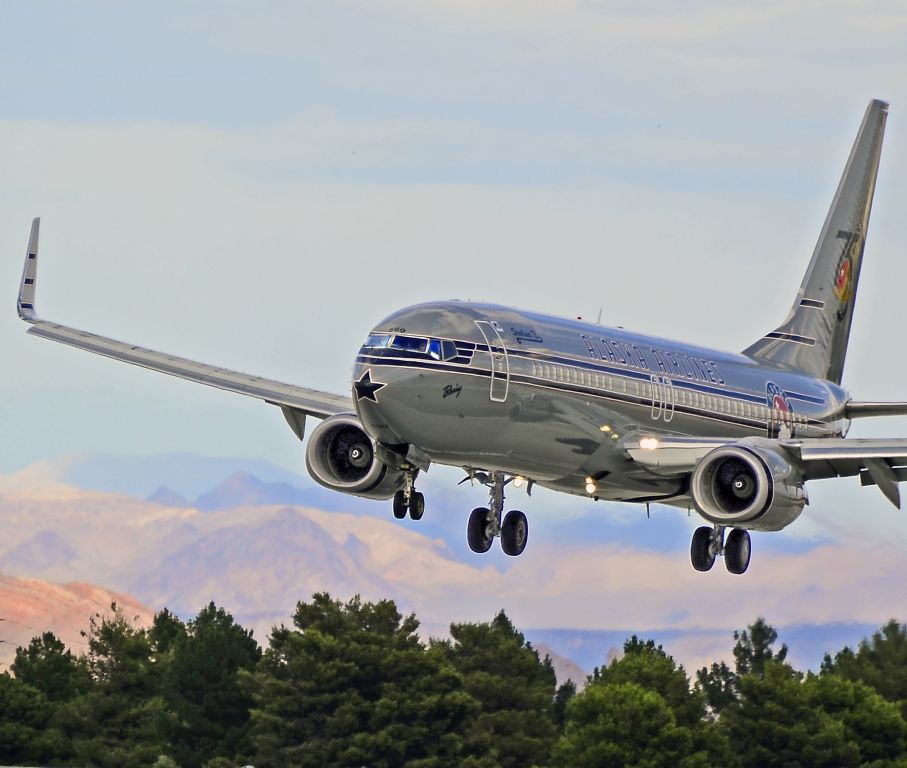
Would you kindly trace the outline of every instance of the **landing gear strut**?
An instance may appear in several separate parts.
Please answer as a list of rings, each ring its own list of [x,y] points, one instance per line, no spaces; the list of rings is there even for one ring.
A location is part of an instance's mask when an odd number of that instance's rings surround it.
[[[502,549],[508,556],[518,556],[523,552],[528,540],[528,522],[524,513],[515,509],[503,515],[505,495],[504,487],[514,479],[506,479],[503,472],[493,472],[488,475],[484,473],[472,473],[468,479],[477,479],[489,488],[489,506],[474,508],[470,514],[467,527],[467,542],[472,552],[483,553],[488,552],[495,537],[500,535]]]
[[[691,546],[691,561],[694,568],[698,571],[707,571],[711,569],[717,557],[723,554],[727,570],[733,574],[743,574],[747,569],[750,561],[751,551],[751,542],[749,532],[743,529],[733,528],[725,540],[725,527],[716,525],[712,528],[705,526],[698,528],[693,534]]]
[[[425,506],[424,494],[415,490],[414,484],[418,469],[407,465],[403,467],[404,481],[404,487],[396,492],[393,498],[393,513],[395,518],[400,519],[405,518],[408,512],[412,520],[420,520],[424,514]]]

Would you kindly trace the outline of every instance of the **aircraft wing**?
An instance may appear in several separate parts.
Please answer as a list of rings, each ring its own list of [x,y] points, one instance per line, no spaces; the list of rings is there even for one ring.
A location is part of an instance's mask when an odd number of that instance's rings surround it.
[[[31,325],[29,333],[108,357],[213,387],[257,398],[281,407],[291,427],[301,439],[306,415],[323,418],[340,413],[356,411],[350,397],[297,386],[246,374],[155,351],[39,318],[35,308],[35,298],[39,228],[40,218],[33,221],[17,305],[19,317]]]
[[[803,467],[804,480],[852,476],[859,476],[862,486],[878,485],[881,492],[896,506],[900,506],[898,483],[907,480],[907,438],[872,439],[820,438],[774,440],[758,438],[743,440],[744,445],[752,443],[756,447],[776,450]],[[691,473],[701,459],[713,449],[741,441],[730,439],[667,438],[663,439],[645,438],[626,446],[627,452],[634,461],[655,473],[668,476],[680,476]]]

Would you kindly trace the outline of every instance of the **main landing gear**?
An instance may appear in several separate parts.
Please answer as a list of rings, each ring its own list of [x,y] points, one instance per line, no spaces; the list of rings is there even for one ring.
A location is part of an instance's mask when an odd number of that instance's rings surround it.
[[[488,473],[471,471],[465,480],[477,480],[489,488],[489,506],[474,509],[469,516],[467,528],[467,543],[473,552],[484,553],[489,550],[495,537],[500,537],[502,551],[509,556],[519,556],[524,550],[528,540],[528,521],[523,511],[513,510],[504,514],[504,487],[515,479],[506,477],[501,471]],[[396,519],[404,519],[407,515],[414,520],[421,520],[425,509],[424,495],[415,490],[414,484],[418,469],[411,467],[403,467],[404,486],[393,495],[393,513]]]
[[[698,571],[707,571],[711,569],[717,557],[723,554],[727,570],[733,574],[743,574],[747,569],[750,561],[751,551],[751,544],[749,532],[743,529],[737,528],[732,529],[725,540],[725,527],[716,525],[712,528],[705,526],[698,528],[693,534],[691,546],[691,559],[693,567]]]
[[[512,510],[502,517],[504,504],[504,488],[513,478],[505,480],[503,472],[493,472],[488,475],[477,473],[469,479],[478,479],[489,488],[489,506],[476,508],[470,514],[467,527],[467,542],[473,552],[484,553],[489,550],[495,537],[500,535],[502,551],[509,556],[519,556],[524,550],[528,540],[528,522],[525,514],[517,510]]]
[[[395,518],[400,519],[405,518],[408,512],[411,519],[418,521],[423,517],[425,506],[424,494],[415,490],[414,485],[417,470],[406,468],[404,472],[404,488],[395,493],[393,499],[393,513]]]

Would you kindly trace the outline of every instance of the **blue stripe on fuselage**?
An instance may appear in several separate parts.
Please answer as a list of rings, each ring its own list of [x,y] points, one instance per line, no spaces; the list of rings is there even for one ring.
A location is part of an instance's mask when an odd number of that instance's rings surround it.
[[[673,386],[703,393],[728,397],[757,404],[766,404],[766,397],[764,393],[753,394],[716,386],[712,386],[654,371],[643,371],[614,366],[598,361],[563,356],[544,352],[506,348],[507,355],[518,358],[533,359],[554,364],[569,365],[599,372],[605,372],[615,375],[650,382],[653,375],[658,376],[667,375],[671,380]],[[824,399],[785,389],[785,394],[788,398],[819,405],[825,405]],[[476,350],[488,352],[488,345],[478,344]]]
[[[554,381],[543,377],[511,372],[509,381],[558,391],[585,395],[650,408],[652,403],[651,398],[592,387],[574,383]],[[469,366],[449,365],[429,359],[412,359],[380,357],[360,354],[355,362],[362,364],[429,370],[491,378],[492,370]],[[765,419],[740,417],[675,402],[673,406],[673,412],[761,430],[765,430],[766,424]],[[826,426],[824,422],[808,417],[806,425],[816,427]],[[731,391],[718,390],[718,394],[733,400]],[[762,405],[766,405],[765,398],[755,401]],[[647,382],[651,381],[646,377],[642,377]],[[614,370],[605,367],[601,370]]]

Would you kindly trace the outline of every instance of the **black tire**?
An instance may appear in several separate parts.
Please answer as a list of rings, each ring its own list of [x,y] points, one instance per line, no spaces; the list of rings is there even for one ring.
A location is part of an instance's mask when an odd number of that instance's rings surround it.
[[[725,563],[727,569],[730,573],[739,575],[745,573],[749,565],[751,554],[751,542],[749,532],[743,529],[733,529],[726,539],[724,551]]]
[[[412,520],[417,521],[421,519],[424,513],[425,505],[424,495],[420,492],[412,492],[409,507],[409,513]]]
[[[528,521],[523,511],[513,510],[506,514],[502,523],[501,532],[501,546],[505,554],[509,556],[519,556],[525,549],[528,539]]]
[[[490,549],[493,537],[487,535],[490,511],[486,508],[480,507],[471,511],[468,521],[467,532],[467,540],[469,547],[473,552],[481,554],[486,552]]]
[[[394,495],[393,500],[393,514],[396,519],[404,519],[407,513],[407,506],[406,506],[404,493],[402,490],[398,490]]]
[[[696,529],[692,537],[691,550],[691,561],[695,570],[703,572],[710,570],[714,564],[715,560],[715,554],[711,552],[710,548],[712,535],[713,531],[710,527],[704,526]]]

